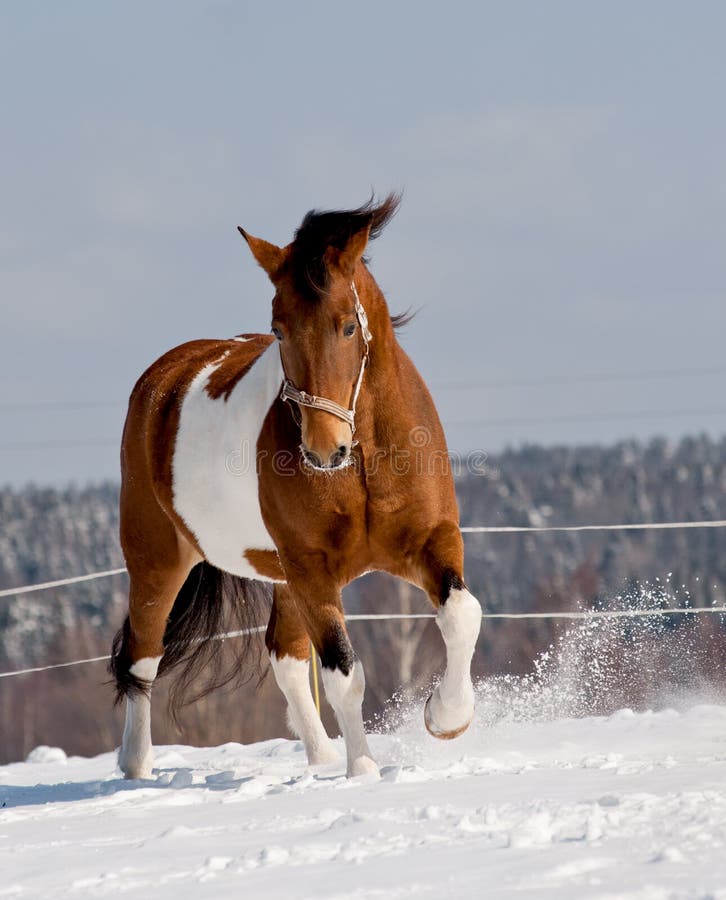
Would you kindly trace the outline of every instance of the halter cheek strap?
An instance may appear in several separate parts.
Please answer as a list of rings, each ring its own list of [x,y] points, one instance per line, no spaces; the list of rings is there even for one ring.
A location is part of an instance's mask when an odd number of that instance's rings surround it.
[[[363,354],[350,408],[346,408],[339,404],[326,398],[312,395],[298,389],[288,377],[286,373],[280,397],[284,401],[291,401],[301,406],[305,406],[327,412],[343,420],[350,426],[352,434],[355,435],[355,414],[357,402],[361,388],[364,372],[369,359],[369,344],[372,338],[366,313],[362,305],[354,282],[351,280],[351,287],[355,301],[355,311],[363,340]]]

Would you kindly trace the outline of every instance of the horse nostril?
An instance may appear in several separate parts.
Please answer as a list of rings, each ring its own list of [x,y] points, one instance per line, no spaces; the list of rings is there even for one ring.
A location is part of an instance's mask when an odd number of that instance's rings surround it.
[[[320,456],[314,451],[304,447],[303,451],[303,455],[306,461],[311,465],[318,468],[323,468],[323,462]]]
[[[350,449],[345,445],[340,445],[335,453],[332,454],[330,462],[332,467],[339,467],[346,459]]]

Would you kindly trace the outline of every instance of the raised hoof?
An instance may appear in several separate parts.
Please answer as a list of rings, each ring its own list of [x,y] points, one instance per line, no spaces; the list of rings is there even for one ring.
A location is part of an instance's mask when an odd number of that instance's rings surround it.
[[[360,756],[349,765],[347,773],[348,778],[357,777],[363,775],[380,775],[379,767],[370,757],[364,756]]]
[[[430,707],[433,696],[433,692],[426,702],[424,710],[424,720],[427,731],[434,737],[441,740],[451,740],[456,738],[466,731],[473,718],[473,714],[461,725],[453,728],[445,729],[438,726],[433,720]]]

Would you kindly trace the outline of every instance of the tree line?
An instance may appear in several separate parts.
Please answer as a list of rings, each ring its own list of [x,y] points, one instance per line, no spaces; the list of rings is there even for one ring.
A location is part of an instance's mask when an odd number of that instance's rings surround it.
[[[456,478],[462,524],[536,526],[726,519],[726,441],[697,436],[674,443],[659,439],[646,443],[622,442],[609,447],[526,447],[490,457],[484,466]],[[726,605],[726,529],[656,531],[467,535],[466,580],[488,612],[507,612]],[[668,691],[719,691],[726,657],[726,630],[721,616],[673,616],[612,623],[551,620],[486,620],[473,666],[483,684],[506,692],[521,683],[555,703],[551,714],[604,713],[623,705],[640,706],[662,702]],[[118,540],[118,484],[110,483],[84,487],[0,489],[0,588],[124,566]],[[0,680],[0,762],[21,758],[38,743],[61,745],[67,752],[91,755],[114,747],[119,741],[122,714],[112,708],[112,692],[103,662],[70,669]],[[0,601],[0,671],[105,654],[126,610],[126,577],[116,577]],[[423,697],[444,660],[442,644],[432,620],[350,623],[351,638],[367,670],[366,716],[376,728],[389,727],[409,698]],[[155,690],[155,741],[212,744],[230,740],[251,741],[285,734],[283,701],[267,668],[260,639],[260,666],[251,671],[247,686],[231,693],[212,695],[183,712],[178,730],[166,716],[163,681]],[[347,612],[430,612],[422,592],[376,572],[357,581],[344,592]],[[571,687],[546,692],[559,679]],[[324,709],[326,724],[336,731],[329,709]],[[496,703],[487,714],[497,719]],[[234,653],[233,640],[224,651]]]

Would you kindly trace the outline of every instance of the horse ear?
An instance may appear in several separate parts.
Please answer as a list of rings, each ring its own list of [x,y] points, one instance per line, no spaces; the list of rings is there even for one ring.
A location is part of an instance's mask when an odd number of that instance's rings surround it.
[[[255,237],[248,233],[242,228],[238,226],[238,230],[247,243],[255,259],[272,280],[279,271],[285,258],[285,251],[281,248],[260,238]]]
[[[356,264],[362,257],[368,242],[371,228],[370,223],[351,235],[342,250],[331,247],[326,251],[326,262],[335,264],[347,277],[352,277]]]

